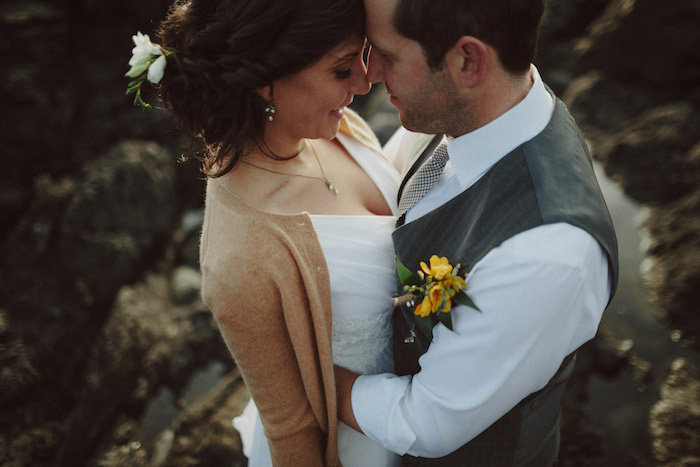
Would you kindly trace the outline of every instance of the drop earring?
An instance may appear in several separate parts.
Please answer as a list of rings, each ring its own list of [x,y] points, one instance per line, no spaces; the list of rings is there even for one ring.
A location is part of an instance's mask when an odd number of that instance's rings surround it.
[[[270,101],[264,111],[267,117],[268,121],[272,122],[274,119],[275,109],[273,105],[272,101]]]
[[[275,110],[273,103],[274,98],[273,97],[273,84],[270,84],[269,89],[269,93],[268,102],[267,106],[264,111],[266,116],[267,116],[268,121],[272,122],[274,120]]]

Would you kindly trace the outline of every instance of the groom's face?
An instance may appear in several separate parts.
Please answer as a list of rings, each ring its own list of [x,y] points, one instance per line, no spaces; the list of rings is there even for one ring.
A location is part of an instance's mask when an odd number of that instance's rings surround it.
[[[393,23],[394,11],[398,0],[365,0],[367,35],[372,47],[369,54],[367,77],[371,83],[383,82],[392,104],[397,108],[402,125],[410,130],[430,134],[444,133],[451,134],[449,108],[455,105],[451,102],[455,95],[455,86],[446,66],[438,71],[431,70],[419,43],[399,34],[395,29]]]

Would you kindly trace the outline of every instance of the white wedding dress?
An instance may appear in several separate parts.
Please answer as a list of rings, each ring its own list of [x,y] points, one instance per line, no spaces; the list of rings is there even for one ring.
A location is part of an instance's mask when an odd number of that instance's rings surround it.
[[[325,257],[330,277],[333,320],[332,335],[333,363],[361,374],[375,374],[393,371],[391,312],[392,308],[391,298],[395,291],[395,261],[391,236],[396,220],[395,216],[370,216],[312,215],[311,218]],[[339,421],[338,438],[339,457],[344,467],[391,467],[399,465],[399,456],[385,449]],[[249,467],[272,467],[269,450],[257,410],[252,399],[241,415],[233,420],[233,425],[240,432],[244,452],[249,459]],[[395,195],[398,184],[398,175],[386,160],[377,161],[377,155],[355,141],[339,135],[342,143],[375,182],[391,207],[395,209]]]

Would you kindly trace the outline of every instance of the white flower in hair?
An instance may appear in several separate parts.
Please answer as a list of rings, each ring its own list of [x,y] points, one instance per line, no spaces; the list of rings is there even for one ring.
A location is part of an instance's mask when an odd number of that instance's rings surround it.
[[[164,58],[162,49],[151,42],[148,35],[137,31],[137,35],[132,36],[135,46],[132,50],[132,56],[128,63],[132,67],[126,75],[128,77],[135,78],[139,76],[152,65],[157,58]],[[161,80],[153,81],[150,76],[148,78],[150,82],[157,83]],[[164,64],[160,67],[164,69]]]
[[[135,46],[132,50],[132,56],[128,63],[131,67],[125,76],[133,79],[128,86],[126,94],[136,93],[134,104],[147,108],[152,107],[141,99],[141,86],[146,79],[155,84],[159,83],[163,77],[166,64],[167,64],[166,56],[172,53],[172,52],[152,43],[148,35],[138,32],[132,38]]]

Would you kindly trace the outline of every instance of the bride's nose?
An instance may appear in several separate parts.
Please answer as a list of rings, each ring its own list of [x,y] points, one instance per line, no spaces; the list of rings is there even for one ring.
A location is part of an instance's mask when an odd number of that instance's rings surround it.
[[[360,58],[359,62],[359,66],[356,66],[357,70],[353,72],[352,77],[353,81],[352,86],[352,93],[362,95],[367,94],[371,88],[371,84],[367,78],[367,70],[363,62]]]

